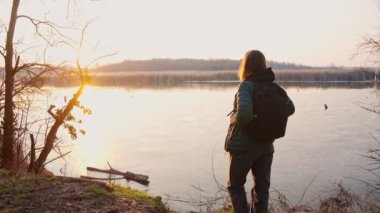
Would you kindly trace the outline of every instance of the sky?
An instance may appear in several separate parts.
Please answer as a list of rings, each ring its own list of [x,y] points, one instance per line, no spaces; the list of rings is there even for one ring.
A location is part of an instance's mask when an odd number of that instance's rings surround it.
[[[100,64],[118,62],[128,59],[176,58],[220,58],[241,59],[246,51],[253,49],[261,50],[269,60],[316,66],[370,66],[370,60],[364,55],[351,59],[356,52],[356,48],[365,34],[378,35],[380,12],[376,0],[219,0],[56,0],[21,0],[19,13],[53,21],[61,26],[70,26],[69,30],[63,30],[77,41],[80,41],[80,29],[91,21],[84,38],[84,44],[81,51],[81,60],[85,63],[100,56],[115,53],[116,54],[99,61]],[[41,59],[42,40],[38,44],[28,21],[19,19],[17,27],[17,39],[24,41],[19,50],[28,49],[24,60]],[[76,50],[60,46],[47,50],[44,58],[53,61],[66,60],[71,62],[75,60]],[[8,24],[11,0],[0,0],[0,23]],[[0,42],[4,44],[5,32],[0,30]]]

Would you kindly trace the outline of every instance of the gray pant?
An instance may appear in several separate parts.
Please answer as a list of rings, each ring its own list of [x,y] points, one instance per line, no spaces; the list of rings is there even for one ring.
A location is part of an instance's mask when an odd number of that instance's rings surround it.
[[[244,152],[229,152],[229,174],[227,187],[232,203],[233,208],[235,213],[246,213],[250,212],[261,213],[266,213],[268,210],[268,205],[270,181],[270,176],[274,150],[272,144],[250,151]],[[254,181],[254,186],[251,191],[252,196],[252,200],[249,211],[244,185],[246,181],[246,176],[251,169]]]

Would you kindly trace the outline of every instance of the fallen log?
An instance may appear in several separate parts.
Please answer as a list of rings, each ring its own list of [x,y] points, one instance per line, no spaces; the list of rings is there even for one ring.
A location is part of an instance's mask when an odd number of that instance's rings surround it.
[[[106,178],[100,178],[88,176],[81,175],[80,177],[81,179],[92,180],[105,180],[103,181],[107,180],[109,181],[112,180],[117,180],[124,179],[124,177],[118,178],[114,178],[110,177]]]
[[[98,172],[103,173],[117,175],[123,176],[127,181],[134,181],[143,185],[148,185],[149,183],[149,176],[140,174],[136,174],[128,171],[126,172],[122,172],[111,167],[109,168],[111,169],[100,169],[92,167],[87,167],[87,170],[90,171]]]

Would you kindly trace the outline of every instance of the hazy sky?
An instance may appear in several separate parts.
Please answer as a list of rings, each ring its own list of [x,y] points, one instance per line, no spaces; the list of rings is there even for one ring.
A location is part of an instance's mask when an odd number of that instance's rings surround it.
[[[71,0],[69,6],[65,0],[21,0],[20,14],[29,14],[35,17],[46,17],[63,25],[72,24],[79,27],[83,26],[88,20],[96,18],[95,22],[91,25],[85,38],[86,43],[82,54],[85,61],[103,54],[118,52],[117,55],[107,58],[104,62],[117,62],[126,59],[171,58],[225,58],[240,59],[248,49],[259,49],[271,60],[322,66],[330,64],[352,66],[368,65],[368,60],[364,57],[349,60],[355,51],[357,45],[366,33],[371,33],[375,34],[380,26],[380,11],[376,5],[376,0],[193,0],[80,0]],[[10,0],[0,0],[0,22],[7,23],[10,9]],[[49,52],[51,60],[66,58],[72,60],[73,53],[63,49]],[[27,23],[24,19],[18,26],[18,33],[25,41],[32,42],[28,36]],[[3,31],[0,38],[4,39]]]

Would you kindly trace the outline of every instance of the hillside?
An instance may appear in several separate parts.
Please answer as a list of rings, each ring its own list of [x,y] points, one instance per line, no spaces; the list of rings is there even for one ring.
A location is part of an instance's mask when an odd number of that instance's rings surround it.
[[[102,66],[97,70],[102,71],[169,71],[192,70],[206,71],[215,70],[236,70],[239,68],[240,60],[224,59],[207,59],[209,60],[201,59],[151,59],[149,60],[126,60],[122,62]],[[296,70],[307,69],[311,69],[314,67],[309,66],[278,62],[273,61],[269,61],[269,65],[275,69],[289,69]]]

